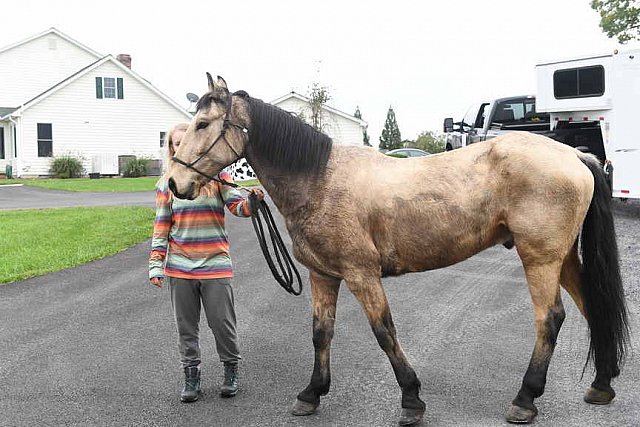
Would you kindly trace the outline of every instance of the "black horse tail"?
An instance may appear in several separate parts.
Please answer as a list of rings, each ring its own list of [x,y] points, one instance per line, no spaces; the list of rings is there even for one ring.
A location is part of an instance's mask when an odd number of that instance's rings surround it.
[[[596,379],[603,377],[613,378],[619,375],[619,366],[623,363],[629,340],[629,328],[623,287],[620,272],[618,251],[611,204],[611,191],[599,161],[591,155],[580,155],[581,160],[590,170],[594,178],[594,193],[583,224],[581,236],[582,274],[582,294],[586,316],[590,331],[590,345],[585,368],[592,359],[596,369]]]

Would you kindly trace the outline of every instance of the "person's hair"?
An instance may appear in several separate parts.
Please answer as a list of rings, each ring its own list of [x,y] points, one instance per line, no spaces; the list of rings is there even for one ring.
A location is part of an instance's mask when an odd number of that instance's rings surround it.
[[[190,123],[179,123],[170,128],[166,134],[165,139],[166,154],[167,154],[166,160],[165,175],[168,170],[168,166],[172,160],[171,159],[175,154],[175,150],[173,146],[174,138],[174,133],[178,131],[186,132],[186,131]],[[205,185],[201,187],[199,196],[205,196],[209,197],[216,193],[218,187],[214,181],[211,181]],[[174,197],[170,189],[169,192],[170,200]],[[161,179],[165,178],[163,176]]]

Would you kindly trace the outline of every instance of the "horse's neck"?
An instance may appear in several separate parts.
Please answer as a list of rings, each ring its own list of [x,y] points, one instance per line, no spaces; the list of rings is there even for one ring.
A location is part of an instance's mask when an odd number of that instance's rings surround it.
[[[282,215],[288,218],[298,212],[306,206],[314,196],[312,181],[304,178],[299,178],[293,175],[284,175],[279,173],[271,168],[251,164],[261,184],[267,192]]]

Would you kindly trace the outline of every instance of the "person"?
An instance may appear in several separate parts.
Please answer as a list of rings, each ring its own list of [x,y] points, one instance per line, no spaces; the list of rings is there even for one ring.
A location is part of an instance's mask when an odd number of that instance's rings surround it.
[[[200,393],[201,354],[199,344],[199,326],[201,305],[204,309],[208,325],[213,332],[218,356],[223,365],[224,379],[219,393],[224,397],[234,397],[238,390],[238,363],[241,359],[236,328],[236,317],[231,280],[233,273],[229,250],[229,243],[224,222],[224,206],[235,216],[250,217],[250,201],[237,189],[212,181],[203,187],[198,197],[192,201],[177,199],[169,190],[165,172],[158,182],[156,189],[156,213],[149,264],[149,277],[151,284],[161,288],[167,279],[178,333],[178,347],[185,376],[185,384],[180,396],[182,402],[192,402],[198,400]],[[169,162],[179,146],[188,126],[185,122],[172,128],[167,134],[167,149]],[[226,181],[233,182],[229,173],[222,171],[219,176]],[[261,190],[252,189],[258,200],[262,200],[264,196]]]

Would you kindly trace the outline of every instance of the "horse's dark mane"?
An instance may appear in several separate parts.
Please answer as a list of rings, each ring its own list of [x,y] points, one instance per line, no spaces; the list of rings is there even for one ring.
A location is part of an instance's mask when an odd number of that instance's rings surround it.
[[[331,138],[315,129],[291,113],[257,99],[251,97],[245,92],[239,91],[235,95],[243,98],[249,104],[251,125],[249,131],[249,141],[247,145],[247,151],[249,159],[254,158],[263,160],[280,171],[299,174],[304,173],[315,175],[321,174],[327,163],[332,147],[332,142]]]

